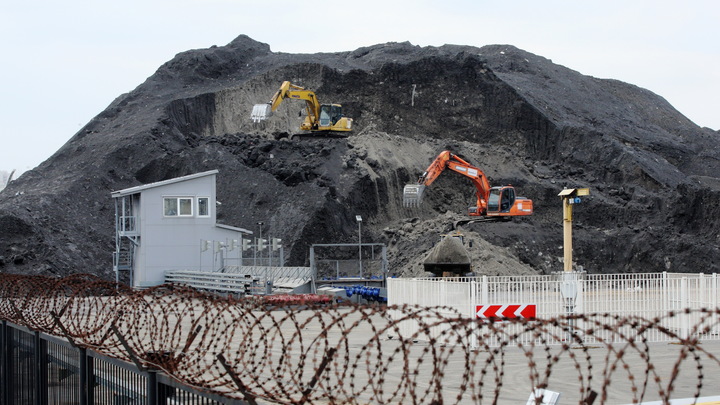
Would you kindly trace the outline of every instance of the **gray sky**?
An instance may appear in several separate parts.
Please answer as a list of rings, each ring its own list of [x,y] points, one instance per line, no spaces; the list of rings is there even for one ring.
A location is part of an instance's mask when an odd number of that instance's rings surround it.
[[[118,96],[135,88],[178,52],[228,43],[242,33],[269,45],[274,52],[303,53],[346,51],[378,43],[407,41],[420,46],[510,44],[587,75],[621,80],[651,90],[664,98],[698,125],[720,130],[720,2],[712,0],[667,1],[663,0],[604,1],[510,0],[505,1],[461,0],[431,1],[344,1],[146,0],[105,1],[101,0],[31,1],[5,1],[0,8],[0,36],[3,42],[0,69],[0,140],[0,170],[29,170],[45,160]]]

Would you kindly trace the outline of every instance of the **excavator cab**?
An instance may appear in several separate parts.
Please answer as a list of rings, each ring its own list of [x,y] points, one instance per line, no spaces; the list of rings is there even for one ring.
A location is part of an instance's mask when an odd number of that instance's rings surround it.
[[[341,105],[335,104],[321,104],[320,108],[319,127],[325,127],[334,126],[342,116],[342,109]]]
[[[499,187],[492,187],[489,192],[487,209],[488,213],[492,212],[499,213],[505,213],[509,212],[515,201],[515,192],[514,188],[507,186],[501,186]]]
[[[494,216],[507,217],[532,215],[534,210],[532,201],[524,197],[517,196],[514,187],[510,185],[493,187],[489,190],[487,206],[487,216]]]

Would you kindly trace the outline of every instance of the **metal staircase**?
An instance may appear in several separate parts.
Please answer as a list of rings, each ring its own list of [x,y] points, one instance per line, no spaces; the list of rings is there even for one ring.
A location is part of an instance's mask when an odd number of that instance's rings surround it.
[[[139,195],[135,194],[121,197],[115,199],[115,206],[116,210],[115,223],[116,228],[115,237],[115,251],[113,254],[113,269],[116,274],[116,282],[126,284],[132,286],[133,282],[134,259],[136,247],[140,245],[140,233],[137,226],[138,220],[135,210],[139,208]]]

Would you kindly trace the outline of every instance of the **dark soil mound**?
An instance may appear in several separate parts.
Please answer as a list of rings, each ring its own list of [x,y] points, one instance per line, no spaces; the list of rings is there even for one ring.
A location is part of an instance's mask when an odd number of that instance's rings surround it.
[[[284,240],[289,265],[306,265],[309,244],[353,241],[356,233],[355,214],[363,215],[363,240],[388,243],[391,273],[408,275],[422,270],[422,259],[454,220],[462,218],[473,199],[471,183],[450,172],[431,186],[421,209],[407,210],[400,204],[403,184],[415,180],[436,154],[447,148],[485,170],[492,184],[513,184],[521,195],[534,199],[536,214],[513,222],[471,224],[461,231],[474,243],[470,253],[479,274],[561,271],[562,219],[559,191],[565,186],[591,188],[591,196],[575,209],[575,257],[579,265],[592,272],[638,272],[647,271],[718,272],[719,165],[718,132],[694,125],[659,96],[630,84],[588,77],[511,46],[496,45],[479,48],[464,46],[419,47],[406,43],[382,44],[349,52],[297,55],[271,52],[268,46],[241,35],[227,46],[182,52],[129,94],[120,96],[39,167],[13,182],[0,194],[0,272],[58,273],[89,272],[112,278],[114,208],[110,191],[212,169],[218,169],[219,221],[253,230],[260,219],[269,226],[269,233]],[[290,141],[285,135],[299,131],[301,103],[285,102],[270,121],[254,125],[249,118],[253,104],[267,101],[284,79],[314,90],[324,102],[342,102],[346,115],[355,119],[353,135],[348,138]]]

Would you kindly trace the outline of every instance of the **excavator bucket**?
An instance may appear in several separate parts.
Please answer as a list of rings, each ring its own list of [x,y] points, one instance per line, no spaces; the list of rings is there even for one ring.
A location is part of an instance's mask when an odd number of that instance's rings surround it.
[[[405,186],[403,192],[403,205],[406,207],[417,207],[421,204],[426,186],[418,184],[409,184]]]
[[[272,115],[271,104],[255,104],[253,108],[251,115],[252,121],[256,123],[268,119]]]

